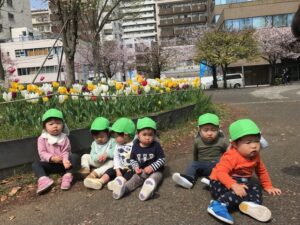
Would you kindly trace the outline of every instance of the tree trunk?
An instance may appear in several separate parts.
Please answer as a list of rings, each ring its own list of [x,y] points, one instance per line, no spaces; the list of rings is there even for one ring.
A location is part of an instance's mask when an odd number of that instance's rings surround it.
[[[212,71],[213,81],[213,88],[218,88],[217,79],[216,66],[214,65],[211,66]]]
[[[101,51],[99,43],[100,43],[100,39],[99,34],[96,34],[95,38],[93,38],[91,42],[92,46],[93,64],[94,69],[94,73],[95,77],[100,77],[100,60],[102,65],[103,63],[103,60],[100,59]],[[105,71],[104,66],[104,65],[101,66]]]
[[[275,84],[275,77],[276,73],[275,75],[276,69],[276,61],[274,62],[269,63],[271,64],[271,75],[270,84],[273,85]]]
[[[65,79],[66,79],[66,87],[71,87],[75,82],[75,71],[74,60],[74,56],[68,56],[67,51],[66,54],[66,68],[67,66],[66,71],[67,75]]]
[[[227,65],[225,64],[226,65],[221,65],[222,70],[223,74],[223,88],[225,88],[226,90],[227,86],[226,74],[227,72]]]
[[[0,50],[0,80],[3,80],[4,82],[5,78],[5,73],[2,62],[2,56],[1,47]]]

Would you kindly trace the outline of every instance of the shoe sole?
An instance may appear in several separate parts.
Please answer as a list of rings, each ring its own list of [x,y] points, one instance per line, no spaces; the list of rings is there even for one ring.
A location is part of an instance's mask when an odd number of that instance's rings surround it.
[[[261,205],[255,204],[256,205],[249,204],[246,202],[242,202],[239,206],[240,211],[245,214],[248,215],[253,218],[261,222],[266,222],[270,220],[272,215],[270,210],[266,207]]]
[[[210,208],[207,209],[207,210],[209,214],[210,214],[216,218],[228,224],[234,224],[234,222],[226,219],[226,218],[221,217],[214,213],[214,211]]]
[[[40,195],[41,194],[45,193],[46,192],[50,189],[54,182],[53,179],[49,184],[42,189],[41,190],[37,190],[37,192],[36,193]]]
[[[114,185],[112,186],[113,196],[114,199],[119,199],[124,195],[125,191],[125,181],[124,179],[120,179],[116,178],[114,181]]]
[[[150,178],[151,179],[146,179],[139,194],[139,198],[141,201],[145,201],[146,200],[152,195],[156,185],[155,186],[155,182],[154,180]]]
[[[187,180],[185,178],[181,177],[179,173],[174,173],[172,176],[172,180],[177,184],[182,187],[186,188],[187,189],[191,189],[193,186],[193,184]]]
[[[208,186],[210,186],[210,180],[205,177],[203,177],[200,181],[204,184]]]
[[[92,189],[99,190],[102,188],[102,183],[98,181],[98,182],[94,180],[98,180],[94,178],[87,178],[83,180],[85,181],[83,182],[85,187]]]

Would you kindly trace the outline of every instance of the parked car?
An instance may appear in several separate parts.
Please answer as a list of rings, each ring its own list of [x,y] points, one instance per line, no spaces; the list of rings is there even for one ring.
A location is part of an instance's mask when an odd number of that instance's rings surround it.
[[[201,86],[203,89],[207,89],[211,87],[209,86],[211,86],[213,81],[213,77],[211,76],[203,76],[205,77],[201,77]]]
[[[243,74],[239,73],[234,73],[230,74],[226,74],[227,87],[230,88],[240,88],[245,86],[244,79],[244,78]],[[223,75],[219,75],[218,77],[217,75],[217,83],[218,87],[223,87],[224,82],[223,79]],[[208,87],[212,88],[213,83],[211,80],[211,83],[206,83],[206,86],[210,86]]]

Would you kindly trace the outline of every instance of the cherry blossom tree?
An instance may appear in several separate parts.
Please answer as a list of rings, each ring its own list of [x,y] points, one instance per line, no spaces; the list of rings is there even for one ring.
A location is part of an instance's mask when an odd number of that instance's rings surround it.
[[[270,83],[273,84],[275,80],[275,75],[276,67],[277,63],[279,63],[281,59],[288,57],[291,53],[291,45],[295,40],[292,33],[290,29],[290,28],[285,27],[287,28],[270,28],[260,29],[256,31],[254,35],[258,42],[260,46],[261,57],[270,63],[271,66]]]

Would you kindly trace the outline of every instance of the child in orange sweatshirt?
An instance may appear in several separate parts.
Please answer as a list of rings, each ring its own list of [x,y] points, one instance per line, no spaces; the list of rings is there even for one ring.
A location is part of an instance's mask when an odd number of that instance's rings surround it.
[[[256,124],[251,119],[242,119],[236,121],[230,125],[229,130],[230,136],[232,141],[230,149],[221,157],[220,161],[213,170],[210,176],[211,181],[210,183],[212,196],[217,200],[212,201],[207,210],[213,216],[229,224],[233,224],[233,219],[227,210],[239,207],[240,211],[262,222],[265,222],[271,219],[271,211],[266,207],[261,205],[262,203],[262,191],[260,186],[251,182],[250,179],[255,171],[264,190],[268,193],[274,195],[281,195],[281,190],[280,189],[273,187],[268,173],[259,153],[261,147],[260,144],[260,140],[261,136],[260,131]]]

